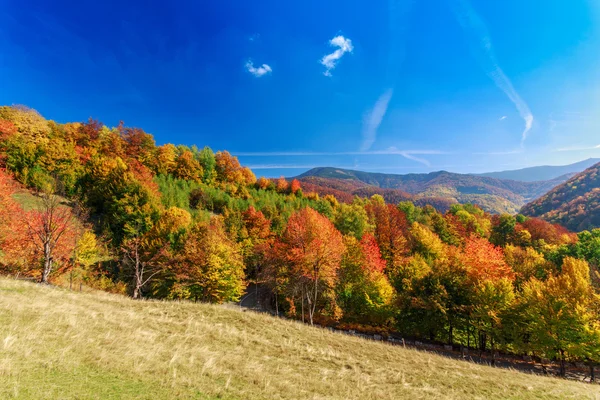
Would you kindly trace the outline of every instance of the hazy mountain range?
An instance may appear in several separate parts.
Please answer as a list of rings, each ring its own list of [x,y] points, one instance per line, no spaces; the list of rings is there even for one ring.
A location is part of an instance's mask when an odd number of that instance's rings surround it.
[[[540,217],[550,222],[560,224],[573,231],[580,231],[600,227],[600,162],[578,174],[539,198],[523,207],[522,213],[529,216]]]
[[[323,194],[333,194],[345,201],[350,201],[355,194],[362,197],[380,193],[389,203],[404,200],[412,200],[420,204],[431,204],[443,210],[455,203],[477,203],[487,212],[500,213],[504,212],[517,213],[525,204],[542,196],[555,187],[565,182],[574,175],[599,161],[600,159],[589,159],[565,166],[541,166],[510,171],[494,172],[483,174],[462,174],[440,171],[430,173],[390,174],[358,171],[328,167],[313,168],[297,177],[302,182],[305,189]]]

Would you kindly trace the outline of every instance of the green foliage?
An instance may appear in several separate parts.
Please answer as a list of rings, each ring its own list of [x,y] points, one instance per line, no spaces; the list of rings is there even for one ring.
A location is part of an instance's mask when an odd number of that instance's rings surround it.
[[[200,188],[200,185],[194,181],[190,181],[182,179],[174,178],[173,176],[157,175],[154,179],[154,181],[158,186],[161,196],[161,202],[165,208],[176,207],[189,211],[199,207],[192,207],[190,204],[190,200],[192,192]]]
[[[344,235],[351,235],[360,240],[365,232],[368,228],[368,217],[364,207],[358,204],[341,204],[336,210],[334,218],[334,226]]]

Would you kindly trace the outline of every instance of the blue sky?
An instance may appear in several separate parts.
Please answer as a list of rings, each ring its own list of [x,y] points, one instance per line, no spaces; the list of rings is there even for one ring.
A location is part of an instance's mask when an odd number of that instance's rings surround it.
[[[546,164],[564,164],[600,155],[600,51],[600,7],[595,0],[509,0],[492,2],[480,0],[369,1],[345,0],[289,2],[281,1],[242,2],[238,0],[159,2],[124,1],[0,0],[0,104],[25,104],[60,122],[81,121],[91,116],[113,127],[121,120],[153,134],[159,144],[170,142],[229,150],[262,176],[293,176],[315,166],[332,166],[393,173],[427,172],[441,169],[459,172],[480,172]]]

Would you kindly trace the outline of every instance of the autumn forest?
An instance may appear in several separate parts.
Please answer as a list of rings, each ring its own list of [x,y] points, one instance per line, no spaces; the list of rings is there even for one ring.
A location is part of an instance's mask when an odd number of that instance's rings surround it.
[[[382,196],[342,198],[314,193],[296,180],[258,178],[227,151],[214,152],[208,147],[157,145],[150,133],[121,124],[111,128],[96,120],[63,124],[48,120],[34,110],[21,106],[0,107],[0,273],[66,287],[87,287],[142,298],[220,303],[238,302],[253,289],[257,305],[274,314],[314,324],[382,334],[396,332],[405,336],[490,351],[534,355],[559,361],[564,375],[566,361],[586,362],[592,369],[600,360],[600,229],[573,233],[559,225],[518,214],[489,214],[474,204],[452,204],[447,211],[403,201],[387,204]]]

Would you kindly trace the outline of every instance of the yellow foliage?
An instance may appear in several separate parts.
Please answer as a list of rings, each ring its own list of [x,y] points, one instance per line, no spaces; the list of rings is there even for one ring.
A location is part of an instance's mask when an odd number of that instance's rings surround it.
[[[445,246],[437,234],[436,234],[423,225],[415,221],[412,225],[411,232],[414,243],[415,250],[424,256],[436,259],[440,259],[445,257]]]

